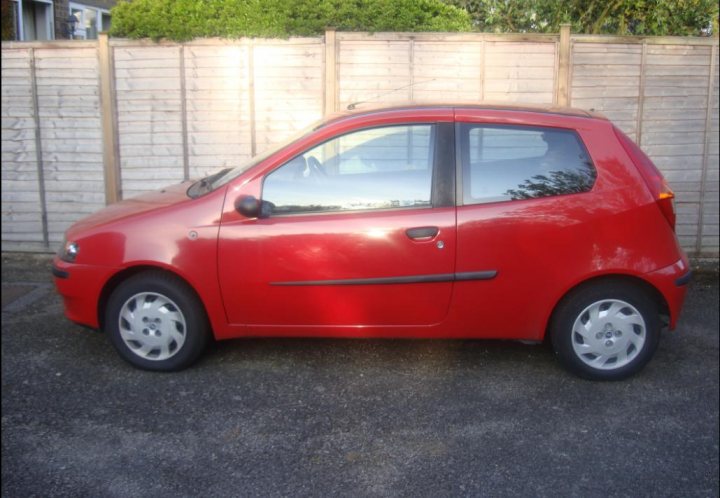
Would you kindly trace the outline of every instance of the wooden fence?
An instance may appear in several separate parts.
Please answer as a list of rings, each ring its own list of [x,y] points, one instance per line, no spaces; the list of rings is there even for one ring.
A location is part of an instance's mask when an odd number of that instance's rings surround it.
[[[678,236],[690,255],[718,258],[718,39],[666,37],[649,38],[572,35],[565,27],[558,35],[393,33],[345,33],[328,31],[324,37],[283,40],[200,40],[184,44],[109,39],[103,34],[98,41],[18,42],[2,43],[2,250],[47,251],[56,248],[65,229],[77,219],[115,201],[242,162],[313,121],[356,101],[507,101],[568,105],[603,112],[644,147],[677,192]]]

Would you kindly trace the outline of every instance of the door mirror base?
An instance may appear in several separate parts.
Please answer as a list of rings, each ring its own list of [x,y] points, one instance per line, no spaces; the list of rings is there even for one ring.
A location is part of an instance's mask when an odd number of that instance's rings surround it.
[[[260,217],[261,213],[261,201],[255,197],[251,195],[246,195],[238,198],[235,202],[235,209],[242,215],[248,218],[256,218]]]
[[[251,195],[244,195],[235,200],[235,210],[245,217],[250,218],[268,218],[272,212],[274,206],[272,203],[258,199]]]

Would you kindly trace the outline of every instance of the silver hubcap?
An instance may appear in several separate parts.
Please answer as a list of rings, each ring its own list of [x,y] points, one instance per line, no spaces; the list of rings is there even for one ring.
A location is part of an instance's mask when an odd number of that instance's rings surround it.
[[[165,360],[175,355],[182,347],[186,338],[186,322],[180,309],[172,300],[158,293],[147,292],[137,294],[128,299],[121,309],[119,319],[119,328],[121,337],[130,350],[141,358],[158,361]]]
[[[595,302],[583,310],[574,322],[573,329],[572,345],[577,356],[585,363],[594,368],[606,370],[621,368],[634,360],[642,349],[646,338],[646,325],[640,313],[635,307],[624,301],[612,299]]]

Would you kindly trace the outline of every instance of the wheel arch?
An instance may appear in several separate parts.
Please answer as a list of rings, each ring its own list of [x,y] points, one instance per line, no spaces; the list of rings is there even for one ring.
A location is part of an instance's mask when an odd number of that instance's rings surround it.
[[[667,325],[670,309],[667,300],[660,290],[648,281],[636,275],[624,274],[604,274],[602,275],[594,276],[577,283],[565,291],[555,303],[551,312],[548,316],[545,324],[543,341],[547,341],[550,337],[549,330],[556,312],[560,305],[570,296],[583,289],[600,283],[611,282],[615,282],[627,285],[633,286],[640,289],[648,295],[651,299],[657,303],[663,325]]]
[[[134,276],[149,271],[165,273],[181,280],[194,295],[202,307],[208,318],[208,311],[205,303],[195,288],[188,280],[178,273],[161,266],[146,264],[141,264],[128,267],[121,270],[116,273],[109,278],[101,290],[97,305],[97,313],[99,329],[104,331],[105,325],[105,311],[110,297],[114,291],[121,283]]]

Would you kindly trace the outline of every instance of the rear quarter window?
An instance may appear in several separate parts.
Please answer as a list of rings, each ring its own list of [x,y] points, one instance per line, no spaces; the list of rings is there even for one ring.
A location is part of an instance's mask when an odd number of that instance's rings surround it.
[[[537,198],[586,192],[592,189],[596,178],[596,170],[585,147],[576,132],[562,129],[515,126],[461,124],[459,128],[460,148],[463,177],[463,204],[472,204]]]

